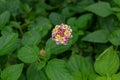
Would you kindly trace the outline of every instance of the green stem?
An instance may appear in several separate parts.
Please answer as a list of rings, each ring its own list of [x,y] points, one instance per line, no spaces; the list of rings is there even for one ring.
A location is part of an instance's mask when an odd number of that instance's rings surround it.
[[[111,79],[107,73],[107,80],[111,80]]]
[[[39,57],[38,61],[41,62],[40,58]]]
[[[20,28],[19,27],[20,34],[23,35],[23,30]]]

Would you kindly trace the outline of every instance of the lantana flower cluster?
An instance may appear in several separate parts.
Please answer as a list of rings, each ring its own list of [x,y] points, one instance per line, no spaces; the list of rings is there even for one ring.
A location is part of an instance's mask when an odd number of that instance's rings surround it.
[[[68,42],[69,38],[72,38],[72,31],[71,27],[65,24],[60,24],[62,25],[56,25],[54,29],[52,31],[52,41],[53,39],[56,43],[57,44],[62,44],[66,45]]]

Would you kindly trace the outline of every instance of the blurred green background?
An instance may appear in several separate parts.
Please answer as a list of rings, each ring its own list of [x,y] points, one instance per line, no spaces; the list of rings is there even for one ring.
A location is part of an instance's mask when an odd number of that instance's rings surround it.
[[[120,46],[120,0],[0,0],[0,80],[120,80],[120,68],[119,63],[120,49],[119,44]],[[69,41],[67,45],[61,45],[63,44],[58,45],[51,39],[52,29],[57,25],[63,24],[61,23],[71,26],[73,36]]]

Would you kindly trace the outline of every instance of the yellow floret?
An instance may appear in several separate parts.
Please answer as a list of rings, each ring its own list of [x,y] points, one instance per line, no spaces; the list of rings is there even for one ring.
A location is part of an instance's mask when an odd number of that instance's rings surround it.
[[[65,38],[63,37],[61,37],[60,42],[63,43],[65,42]]]
[[[64,32],[65,37],[66,36],[70,36],[71,34],[72,33],[68,30]]]
[[[56,24],[55,29],[57,29],[61,26],[57,25]]]
[[[68,29],[68,27],[69,26],[65,25],[61,28],[66,29]]]
[[[72,32],[72,29],[68,29],[68,31]]]
[[[57,33],[58,31],[58,29],[53,29],[53,33]]]
[[[61,38],[60,35],[56,35],[55,38],[56,41],[60,41]]]

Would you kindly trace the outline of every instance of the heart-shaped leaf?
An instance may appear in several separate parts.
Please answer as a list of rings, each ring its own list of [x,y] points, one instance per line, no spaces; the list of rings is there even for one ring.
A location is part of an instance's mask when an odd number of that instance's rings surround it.
[[[113,48],[114,47],[110,47],[104,51],[96,60],[94,66],[95,69],[97,73],[103,76],[110,75],[110,76],[116,73],[119,67],[119,60],[118,56],[116,52]]]
[[[39,51],[38,47],[34,46],[29,46],[27,45],[25,46],[20,49],[19,48],[18,54],[18,58],[22,61],[26,63],[31,63],[37,61],[39,58]]]
[[[12,65],[6,68],[2,71],[1,76],[2,80],[18,80],[18,79],[20,76],[22,72],[23,66],[25,65],[21,64],[14,64],[16,65]]]
[[[73,78],[71,74],[70,73],[70,72],[67,67],[65,61],[57,59],[52,59],[54,60],[49,61],[45,69],[47,75],[50,79],[51,80],[73,80]]]

